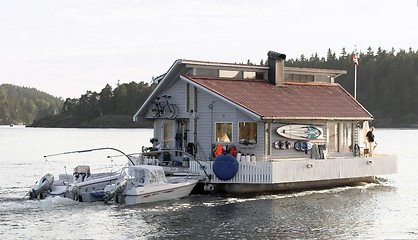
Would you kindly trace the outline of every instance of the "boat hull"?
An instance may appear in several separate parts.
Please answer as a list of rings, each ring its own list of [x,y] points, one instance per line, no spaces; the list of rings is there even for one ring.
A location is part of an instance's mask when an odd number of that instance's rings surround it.
[[[353,186],[366,183],[373,183],[377,182],[375,176],[370,176],[368,177],[362,177],[341,179],[321,180],[315,181],[295,182],[264,184],[233,183],[213,183],[214,189],[210,194],[225,195],[255,194],[266,193],[276,193],[293,191],[313,189],[321,189],[338,187],[347,186]],[[204,185],[203,183],[199,183],[195,189],[197,190],[192,193],[203,193]]]
[[[189,180],[185,182],[174,183],[170,184],[170,183],[164,186],[155,186],[139,187],[127,190],[122,196],[123,200],[126,205],[134,205],[138,204],[147,203],[177,199],[189,196],[191,192],[197,183],[197,180]]]
[[[101,194],[104,190],[107,185],[114,183],[118,180],[119,176],[118,174],[109,176],[92,179],[82,182],[73,184],[69,187],[69,191],[68,191],[65,196],[76,201],[83,202],[89,202],[104,201],[104,194]]]
[[[40,196],[38,197],[34,197],[30,196],[30,199],[38,198],[43,199],[49,196],[54,197],[62,197],[71,199],[76,201],[83,202],[87,202],[104,201],[104,194],[102,194],[104,188],[108,185],[116,182],[119,178],[119,174],[99,173],[101,174],[93,174],[92,177],[81,182],[70,182],[71,176],[64,174],[60,174],[59,179],[54,181],[54,177],[50,174],[45,175],[41,180],[45,178],[45,176],[49,176],[48,181],[44,180],[38,191],[31,190],[30,194]],[[36,186],[40,184],[34,185]]]

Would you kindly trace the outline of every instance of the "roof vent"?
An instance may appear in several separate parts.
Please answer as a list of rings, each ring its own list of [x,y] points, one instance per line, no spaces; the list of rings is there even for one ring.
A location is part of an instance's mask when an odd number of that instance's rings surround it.
[[[286,55],[272,51],[269,51],[267,55],[268,55],[268,63],[269,67],[268,76],[268,80],[272,83],[277,86],[283,86],[284,84],[284,62],[286,58]]]

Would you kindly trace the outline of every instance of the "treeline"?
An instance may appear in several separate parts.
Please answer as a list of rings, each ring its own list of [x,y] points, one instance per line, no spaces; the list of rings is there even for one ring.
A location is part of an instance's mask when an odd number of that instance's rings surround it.
[[[63,105],[62,114],[67,115],[71,115],[89,118],[91,119],[102,115],[117,114],[133,115],[145,101],[154,88],[154,86],[143,82],[138,83],[134,82],[130,82],[129,84],[122,84],[118,83],[116,88],[113,90],[111,86],[108,84],[102,89],[100,93],[88,91],[78,99],[74,98],[67,98]]]
[[[34,122],[33,126],[68,127],[127,127],[126,124],[132,124],[132,117],[154,89],[155,85],[142,82],[138,83],[133,82],[126,84],[118,84],[114,90],[108,83],[100,92],[88,91],[79,98],[68,98],[63,102],[48,95],[51,99],[37,97],[30,99],[14,92],[23,90],[14,90],[13,85],[1,85],[0,90],[0,115],[0,123],[9,124],[13,120],[19,119],[18,122],[31,123],[34,119],[43,118],[38,121]],[[357,82],[357,100],[373,114],[376,120],[374,125],[388,127],[405,127],[418,126],[418,52],[411,49],[396,51],[392,49],[388,51],[380,48],[375,51],[369,47],[366,52],[359,52],[359,60]],[[352,61],[353,52],[347,53],[344,47],[338,55],[330,49],[325,57],[319,57],[317,53],[307,57],[303,55],[295,59],[288,59],[284,65],[288,66],[347,70],[347,74],[335,79],[339,83],[354,96],[354,65]],[[106,115],[111,123],[104,124]],[[26,91],[37,91],[33,89],[22,88]],[[6,100],[10,103],[7,105],[3,104]],[[116,116],[124,116],[122,120]],[[249,60],[247,64],[253,64]],[[148,122],[143,124],[150,126]],[[264,65],[263,59],[260,64]]]
[[[359,64],[357,68],[357,100],[373,114],[376,120],[374,124],[378,126],[391,127],[405,127],[418,126],[418,52],[411,49],[397,51],[393,48],[389,51],[379,48],[375,51],[369,47],[366,52],[360,52],[358,55]],[[316,54],[312,54],[309,58],[302,55],[296,59],[288,59],[285,64],[288,66],[322,68],[347,70],[347,74],[336,78],[336,82],[340,84],[349,92],[354,96],[354,65],[352,61],[353,52],[347,53],[344,48],[338,55],[329,49],[326,57],[320,57]]]
[[[51,116],[35,121],[31,126],[42,127],[149,127],[150,123],[143,123],[133,124],[132,117],[144,102],[153,90],[155,86],[144,82],[137,83],[133,82],[121,84],[119,82],[114,90],[108,83],[100,92],[93,92],[89,90],[79,98],[67,98],[64,102],[61,112],[57,115]]]
[[[41,118],[58,113],[62,108],[63,104],[63,100],[33,88],[16,86],[11,84],[2,84],[0,87],[0,125],[17,124],[30,124],[36,119]]]

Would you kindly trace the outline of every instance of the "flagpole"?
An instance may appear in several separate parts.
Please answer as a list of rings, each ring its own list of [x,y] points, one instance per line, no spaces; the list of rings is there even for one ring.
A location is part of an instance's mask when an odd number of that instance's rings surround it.
[[[357,70],[358,62],[358,58],[356,46],[355,44],[354,56],[353,57],[353,61],[355,69],[353,70],[355,70],[354,75],[354,99],[356,99],[357,85]]]
[[[354,64],[355,68],[354,79],[354,97],[356,100],[356,92],[357,78],[357,64]]]

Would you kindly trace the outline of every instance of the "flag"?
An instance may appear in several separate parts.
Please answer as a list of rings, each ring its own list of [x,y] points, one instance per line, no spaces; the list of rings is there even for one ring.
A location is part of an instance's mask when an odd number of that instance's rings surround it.
[[[356,55],[355,54],[352,58],[352,60],[354,64],[354,65],[358,65],[358,59]]]

